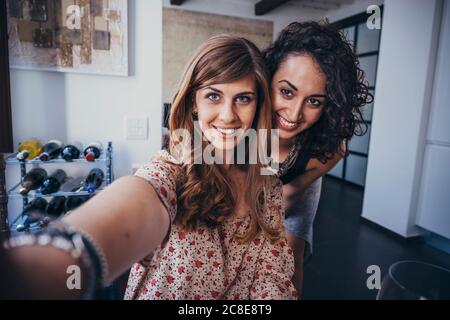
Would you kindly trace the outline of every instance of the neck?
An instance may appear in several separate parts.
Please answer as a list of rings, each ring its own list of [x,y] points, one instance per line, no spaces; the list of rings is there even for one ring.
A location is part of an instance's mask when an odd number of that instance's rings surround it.
[[[290,149],[294,144],[295,142],[295,136],[294,138],[286,139],[279,138],[279,144],[280,148],[286,149]]]
[[[233,163],[234,161],[234,154],[233,150],[228,150],[224,149],[226,150],[222,150],[223,160],[223,165],[226,170],[230,170],[229,169]]]
[[[279,144],[278,153],[272,155],[274,161],[279,163],[283,162],[286,158],[290,150],[294,144],[295,142],[295,138],[287,139],[285,139],[279,138]]]

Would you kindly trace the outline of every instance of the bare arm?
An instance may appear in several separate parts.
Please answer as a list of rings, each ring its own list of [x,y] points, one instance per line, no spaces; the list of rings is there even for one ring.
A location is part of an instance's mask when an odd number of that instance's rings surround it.
[[[108,263],[110,272],[107,278],[108,282],[116,278],[131,266],[134,262],[138,261],[155,249],[163,240],[169,230],[169,216],[153,188],[147,181],[138,177],[125,177],[118,180],[78,209],[71,213],[63,219],[68,224],[90,234],[103,249]],[[31,298],[74,298],[79,297],[76,292],[67,290],[66,281],[68,275],[66,271],[68,265],[77,263],[68,254],[52,247],[21,247],[8,251],[8,259],[10,270],[9,275],[17,278],[18,283],[26,285],[21,288]],[[13,284],[18,284],[14,281],[9,281]],[[24,292],[18,295],[25,296]]]
[[[108,281],[113,280],[129,268],[133,263],[138,261],[155,249],[163,240],[168,231],[170,221],[167,211],[161,202],[152,186],[142,178],[136,177],[125,177],[116,181],[108,188],[89,201],[77,210],[68,215],[64,220],[67,224],[87,232],[93,237],[104,250],[110,270]]]

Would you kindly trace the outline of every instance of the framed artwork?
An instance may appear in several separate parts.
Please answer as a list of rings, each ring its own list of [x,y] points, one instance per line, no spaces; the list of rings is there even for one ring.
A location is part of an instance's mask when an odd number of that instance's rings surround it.
[[[9,46],[10,64],[11,68],[66,72],[71,72],[128,76],[128,51],[127,0],[7,0]]]

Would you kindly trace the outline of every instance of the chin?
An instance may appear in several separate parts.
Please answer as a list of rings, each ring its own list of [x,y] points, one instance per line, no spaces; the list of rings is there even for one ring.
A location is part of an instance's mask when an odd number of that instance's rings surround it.
[[[295,131],[293,132],[288,132],[282,129],[279,129],[279,138],[283,140],[288,140],[292,139],[297,136],[300,132]]]
[[[229,143],[213,143],[212,145],[218,150],[223,152],[224,151],[228,151],[234,149],[236,145],[236,144],[231,142]]]
[[[233,139],[223,139],[221,136],[215,135],[211,138],[213,139],[208,139],[213,146],[217,149],[223,151],[228,151],[234,149],[239,143],[242,139],[242,137],[240,136]]]

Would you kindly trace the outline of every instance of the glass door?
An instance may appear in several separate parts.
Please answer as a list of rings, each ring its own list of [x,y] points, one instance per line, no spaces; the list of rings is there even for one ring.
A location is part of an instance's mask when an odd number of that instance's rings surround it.
[[[369,29],[366,24],[367,18],[370,16],[366,13],[362,13],[355,16],[350,17],[335,23],[343,32],[347,39],[353,46],[359,61],[360,67],[365,73],[365,78],[368,83],[370,93],[374,96],[376,79],[380,37],[381,33],[381,29]],[[362,111],[364,120],[367,125],[367,132],[362,136],[355,136],[348,142],[349,152],[348,157],[341,160],[328,174],[359,186],[365,186],[365,181],[370,139],[370,133],[374,103],[373,102],[363,107]]]

